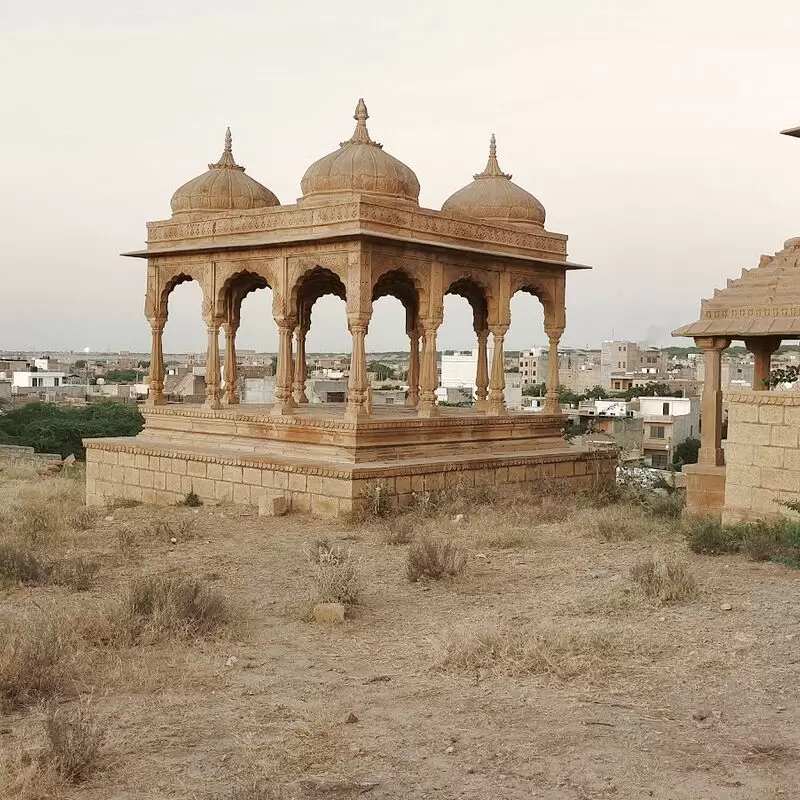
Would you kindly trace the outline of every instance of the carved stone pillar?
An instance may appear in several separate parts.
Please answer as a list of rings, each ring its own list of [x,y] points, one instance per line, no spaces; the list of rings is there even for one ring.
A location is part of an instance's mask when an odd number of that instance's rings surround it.
[[[368,316],[360,314],[348,315],[348,326],[352,339],[352,351],[348,384],[347,406],[345,412],[345,419],[354,421],[369,414],[368,401],[368,382],[365,343],[369,320]]]
[[[478,340],[477,357],[476,380],[476,395],[475,410],[484,412],[488,410],[488,394],[489,376],[488,367],[487,344],[489,332],[488,328],[476,331]]]
[[[698,463],[713,466],[724,466],[724,453],[721,446],[722,414],[721,362],[722,351],[730,345],[730,339],[723,337],[695,337],[695,343],[704,353],[705,368],[701,410],[701,446],[698,458]]]
[[[152,406],[165,404],[165,399],[163,394],[164,384],[164,367],[162,337],[166,319],[150,319],[152,339],[151,347],[150,376],[147,404]]]
[[[408,333],[410,344],[410,350],[408,376],[408,382],[409,390],[405,405],[409,407],[417,407],[419,400],[420,381],[419,334],[418,328],[414,327]]]
[[[757,337],[744,340],[746,348],[754,354],[754,371],[752,385],[752,389],[756,391],[762,391],[766,389],[764,382],[770,371],[772,354],[780,347],[781,341],[781,337]]]
[[[436,398],[435,391],[438,386],[437,365],[437,351],[436,336],[441,319],[421,319],[422,333],[422,360],[420,374],[420,394],[417,412],[419,417],[433,417],[438,415],[439,411],[436,405]]]
[[[551,329],[546,331],[549,339],[548,369],[546,385],[547,389],[545,397],[545,409],[546,413],[553,414],[559,413],[559,405],[558,398],[560,381],[558,347],[560,339],[563,334],[563,329]]]
[[[239,404],[239,397],[237,391],[238,370],[237,366],[236,347],[235,343],[238,324],[227,322],[222,325],[225,336],[225,340],[224,387],[223,403],[227,405],[234,405]]]
[[[221,408],[220,399],[220,370],[219,347],[219,334],[220,322],[213,317],[207,324],[208,340],[206,363],[206,378],[205,407],[211,409],[217,409]]]
[[[292,397],[292,339],[296,321],[294,317],[282,316],[275,318],[278,326],[279,343],[275,395],[276,400],[271,412],[272,416],[281,416],[290,415],[295,408],[295,404]]]
[[[488,403],[487,414],[491,416],[503,415],[507,413],[504,396],[505,382],[504,347],[504,337],[507,331],[507,326],[490,326],[493,342],[493,352],[491,374],[489,385]]]
[[[297,345],[295,355],[293,389],[293,399],[296,404],[308,404],[308,398],[306,392],[307,369],[306,358],[306,339],[308,327],[300,325],[296,331],[296,341]]]

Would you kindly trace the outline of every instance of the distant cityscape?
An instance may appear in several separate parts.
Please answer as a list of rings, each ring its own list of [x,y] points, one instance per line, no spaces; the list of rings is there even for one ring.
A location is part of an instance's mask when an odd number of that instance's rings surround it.
[[[662,468],[676,462],[682,444],[699,439],[701,394],[705,365],[701,351],[692,347],[655,348],[624,340],[608,340],[595,349],[559,349],[560,405],[569,416],[573,435],[596,445],[614,441],[628,458]],[[101,398],[130,403],[144,403],[149,391],[149,354],[141,352],[18,352],[0,351],[0,405],[13,406],[38,401],[77,405]],[[548,364],[548,349],[535,346],[526,350],[505,352],[505,401],[509,410],[535,413],[543,410]],[[471,349],[441,351],[437,358],[439,385],[435,394],[440,405],[471,407],[476,400],[477,347]],[[306,393],[310,403],[343,403],[346,399],[351,355],[344,353],[308,353]],[[408,393],[409,353],[396,351],[368,354],[368,369],[372,405],[404,405]],[[275,402],[276,353],[239,350],[237,354],[237,392],[242,404],[265,405]],[[165,353],[165,398],[174,403],[203,403],[205,391],[206,353]],[[755,362],[745,347],[731,347],[723,353],[722,388],[751,388]],[[786,346],[773,355],[774,367],[798,365],[800,348]]]

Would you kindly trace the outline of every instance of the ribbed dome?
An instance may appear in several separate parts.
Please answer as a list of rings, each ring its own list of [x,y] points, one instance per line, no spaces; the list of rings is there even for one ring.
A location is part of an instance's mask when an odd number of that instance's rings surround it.
[[[381,145],[371,140],[365,123],[369,116],[363,99],[359,99],[354,116],[357,122],[355,132],[349,140],[341,143],[339,149],[323,157],[310,166],[300,182],[304,198],[309,198],[348,193],[363,193],[403,199],[418,204],[420,185],[414,172],[407,166],[383,150]]]
[[[219,161],[209,165],[209,170],[186,183],[176,190],[171,199],[171,206],[173,214],[193,212],[206,212],[256,209],[280,205],[278,198],[267,188],[244,173],[246,168],[235,163],[232,153],[232,141],[230,127],[226,131],[224,151]]]
[[[495,137],[493,133],[490,140],[489,160],[484,172],[474,175],[474,181],[453,194],[443,203],[442,210],[460,215],[478,218],[493,222],[509,223],[538,230],[543,229],[545,218],[545,209],[536,197],[511,181],[511,175],[502,172],[497,161]]]

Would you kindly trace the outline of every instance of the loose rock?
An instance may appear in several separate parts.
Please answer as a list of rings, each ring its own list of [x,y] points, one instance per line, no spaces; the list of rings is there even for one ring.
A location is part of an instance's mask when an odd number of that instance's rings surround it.
[[[345,622],[345,606],[340,603],[321,603],[314,606],[313,611],[313,615],[316,622],[320,623],[335,624],[339,624]]]
[[[354,713],[350,712],[345,720],[346,725],[347,724],[353,724],[359,722],[359,719]]]

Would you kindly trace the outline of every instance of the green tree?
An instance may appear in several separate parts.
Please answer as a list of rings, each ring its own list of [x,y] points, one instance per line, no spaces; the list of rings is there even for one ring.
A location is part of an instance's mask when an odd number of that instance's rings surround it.
[[[525,396],[530,396],[543,397],[546,393],[546,385],[543,381],[542,383],[538,383],[529,385],[523,388],[522,394]]]
[[[33,447],[37,452],[58,453],[63,457],[73,453],[79,460],[85,457],[82,438],[133,436],[141,431],[144,421],[137,408],[112,401],[101,401],[82,407],[69,407],[46,403],[33,403],[14,409],[0,416],[0,443]]]
[[[673,467],[677,470],[681,470],[684,465],[697,463],[699,451],[701,444],[700,439],[688,438],[676,446],[673,456]]]
[[[624,392],[621,396],[628,400],[640,397],[683,397],[683,391],[674,389],[661,382],[649,382],[643,386],[632,387]]]
[[[605,389],[598,385],[596,385],[583,394],[583,399],[605,399],[609,396]]]
[[[87,365],[87,364],[86,360],[82,359],[78,359],[80,360],[75,361],[74,366],[77,369],[85,369]]]
[[[369,373],[374,373],[378,381],[385,381],[394,378],[394,369],[391,367],[379,361],[371,361],[367,367]]]

